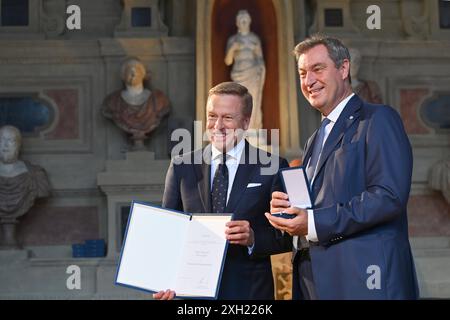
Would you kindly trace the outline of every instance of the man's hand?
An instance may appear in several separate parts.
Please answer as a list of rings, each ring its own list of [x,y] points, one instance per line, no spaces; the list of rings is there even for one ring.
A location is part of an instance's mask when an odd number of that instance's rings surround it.
[[[245,220],[239,220],[237,221],[231,221],[226,224],[226,231],[225,229],[226,239],[232,244],[237,244],[245,246],[252,246],[254,243],[254,233],[251,227],[249,222]]]
[[[289,208],[291,204],[288,200],[288,195],[285,193],[276,191],[272,193],[272,199],[270,203],[270,212],[272,213],[276,213],[284,211],[288,208]]]
[[[175,291],[169,289],[165,291],[160,291],[157,293],[153,294],[153,298],[157,300],[170,300],[174,299],[175,295],[176,295]]]
[[[266,218],[267,218],[272,226],[279,230],[288,232],[292,236],[306,236],[308,233],[308,215],[306,210],[293,207],[283,210],[283,212],[291,214],[296,214],[297,216],[291,219],[287,219],[273,216],[271,213],[265,213]]]
[[[306,209],[301,209],[294,207],[290,207],[290,203],[288,200],[288,195],[282,192],[272,192],[271,208],[271,212],[269,213],[265,213],[266,218],[267,218],[272,226],[279,230],[288,232],[291,235],[303,236],[308,234],[308,215]],[[291,219],[287,219],[273,216],[270,213],[279,213],[279,212],[283,212],[291,214],[296,214],[297,216]]]

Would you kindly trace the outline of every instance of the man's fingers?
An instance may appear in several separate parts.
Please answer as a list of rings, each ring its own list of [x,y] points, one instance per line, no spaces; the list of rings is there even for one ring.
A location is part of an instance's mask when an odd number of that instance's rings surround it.
[[[160,291],[156,293],[153,294],[153,298],[157,300],[170,300],[174,299],[175,295],[176,295],[175,291],[168,289],[165,291]]]
[[[241,234],[235,234],[229,235],[227,236],[227,240],[231,241],[248,240],[249,236],[249,234],[239,233]]]
[[[249,227],[250,225],[248,221],[244,220],[236,220],[234,221],[230,221],[226,223],[226,226],[230,228],[232,227],[239,226],[245,227],[245,226]]]
[[[275,199],[288,200],[288,195],[285,193],[277,191],[276,191],[272,193],[272,199]]]
[[[250,232],[250,228],[249,227],[245,227],[237,226],[238,227],[227,228],[225,231],[225,232],[227,235],[231,234],[248,233]]]
[[[230,244],[240,245],[244,245],[243,246],[247,245],[246,242],[241,240],[242,241],[229,241]]]
[[[234,221],[231,221],[226,224],[227,227],[225,231],[225,234],[230,235],[228,234],[243,233],[249,233],[250,231],[250,225],[248,221],[244,220],[238,220]]]
[[[176,294],[175,291],[168,289],[165,291],[160,291],[154,294],[153,293],[153,298],[157,300],[170,300],[174,299]]]
[[[247,231],[239,232],[235,232],[229,233],[226,235],[226,239],[230,241],[235,240],[245,240],[247,241],[250,237],[250,232],[248,229]]]
[[[300,209],[295,207],[291,207],[286,209],[283,211],[289,214],[295,214],[297,215],[301,213],[303,209]]]
[[[250,226],[249,222],[245,220],[238,220],[234,221],[231,221],[226,224],[227,228],[225,230],[226,238],[229,242],[231,244],[247,245],[248,246],[253,245],[254,241],[253,231]]]
[[[290,227],[290,219],[286,219],[274,216],[269,213],[265,213],[266,218],[268,219],[272,226],[279,230],[286,231],[286,229]]]
[[[174,299],[175,295],[175,291],[173,291],[169,289],[165,291],[162,298],[160,299],[163,300],[170,300]]]
[[[277,212],[281,211],[285,208],[289,208],[291,204],[290,203],[289,201],[285,200],[276,199],[272,199],[270,203],[271,208],[271,212]],[[277,210],[279,211],[274,211]]]
[[[158,300],[162,299],[163,295],[164,295],[165,291],[160,291],[158,292],[153,294],[153,298]]]

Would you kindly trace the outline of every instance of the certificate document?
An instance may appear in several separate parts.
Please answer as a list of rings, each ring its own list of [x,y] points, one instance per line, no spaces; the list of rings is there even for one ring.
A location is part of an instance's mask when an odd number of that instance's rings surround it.
[[[123,243],[116,279],[117,284],[152,292],[169,289],[174,290],[178,297],[205,298],[213,299],[217,297],[227,246],[225,235],[225,224],[232,219],[232,214],[190,214],[162,208],[139,202],[133,202]]]
[[[281,174],[284,187],[285,191],[288,195],[291,206],[303,209],[312,208],[312,203],[310,193],[310,187],[304,166],[299,166],[301,167],[296,167],[281,169]]]

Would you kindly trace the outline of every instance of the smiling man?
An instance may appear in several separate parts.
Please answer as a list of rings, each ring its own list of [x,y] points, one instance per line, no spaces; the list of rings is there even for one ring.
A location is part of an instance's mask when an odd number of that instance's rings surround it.
[[[308,210],[291,207],[287,193],[273,192],[271,204],[271,214],[282,211],[297,215],[292,219],[277,218],[266,212],[267,218],[273,226],[294,236],[293,285],[293,299],[414,299],[418,297],[417,281],[408,236],[408,228],[406,207],[410,190],[412,169],[412,156],[411,147],[398,113],[389,106],[366,103],[352,92],[350,74],[350,56],[348,50],[338,39],[319,36],[313,36],[297,45],[294,51],[297,59],[302,93],[311,105],[322,114],[322,125],[307,141],[303,160],[311,187],[313,208]]]
[[[274,161],[281,167],[288,167],[287,161],[255,148],[244,139],[245,132],[248,128],[252,111],[252,97],[245,86],[232,82],[225,82],[216,86],[209,91],[207,106],[207,132],[210,142],[205,148],[174,158],[167,172],[163,201],[163,207],[194,213],[234,213],[234,220],[227,224],[226,237],[230,244],[227,253],[218,298],[243,300],[254,299],[274,299],[274,293],[270,254],[284,252],[290,238],[284,237],[271,226],[264,215],[270,206],[271,193],[275,190],[280,190],[277,169],[270,175],[263,174],[262,169],[272,165],[261,161],[260,157]],[[153,295],[157,299],[172,299],[175,295],[175,291],[167,290]]]

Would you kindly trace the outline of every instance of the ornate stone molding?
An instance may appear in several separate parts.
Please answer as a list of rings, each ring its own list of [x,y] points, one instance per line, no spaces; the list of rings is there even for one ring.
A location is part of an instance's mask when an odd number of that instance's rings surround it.
[[[360,32],[358,28],[354,25],[350,9],[350,0],[315,0],[314,3],[315,10],[315,14],[314,21],[309,31],[310,35],[317,32],[334,34],[338,35],[342,37],[352,37],[359,36]],[[337,9],[341,10],[342,14],[342,19],[343,25],[339,27],[335,27],[327,26],[325,22],[325,10],[329,9]]]
[[[158,0],[122,0],[123,10],[121,20],[114,33],[115,37],[162,37],[168,35],[168,27],[162,22],[159,7]],[[149,26],[140,26],[134,27],[132,13],[133,9],[149,9],[151,16]]]
[[[404,30],[408,37],[412,39],[426,39],[430,36],[429,19],[429,7],[426,0],[422,0],[420,4],[421,8],[418,12],[412,8],[411,1],[401,0],[400,5],[400,9],[403,27]]]
[[[55,37],[60,35],[64,33],[65,27],[65,22],[66,14],[65,16],[66,5],[65,1],[55,0],[42,0],[42,17],[40,21],[41,26],[41,30],[49,37]]]

